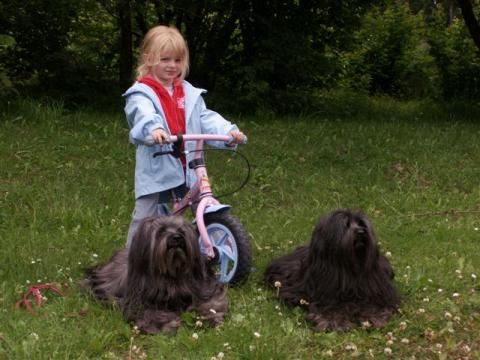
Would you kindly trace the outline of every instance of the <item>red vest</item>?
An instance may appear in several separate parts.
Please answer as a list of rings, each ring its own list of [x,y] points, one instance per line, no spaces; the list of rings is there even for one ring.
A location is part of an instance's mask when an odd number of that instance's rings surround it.
[[[185,111],[185,99],[184,90],[181,81],[174,82],[173,87],[173,95],[171,96],[162,84],[149,76],[145,76],[138,80],[139,82],[151,87],[159,99],[166,118],[171,135],[181,134],[185,134],[186,130]],[[182,163],[185,167],[185,157],[181,156]]]

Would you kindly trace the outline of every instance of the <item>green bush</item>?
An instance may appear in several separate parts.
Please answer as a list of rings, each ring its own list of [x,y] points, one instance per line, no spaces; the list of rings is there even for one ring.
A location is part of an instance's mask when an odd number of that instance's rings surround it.
[[[402,2],[396,2],[384,9],[376,7],[369,11],[363,20],[361,28],[353,34],[355,44],[351,50],[340,54],[340,62],[342,69],[339,86],[374,94],[385,94],[407,98],[431,96],[437,93],[436,89],[438,70],[430,53],[429,43],[425,41],[425,24],[422,13],[412,14],[407,3]]]
[[[455,18],[449,27],[445,27],[446,17],[443,7],[439,7],[432,15],[429,26],[428,39],[431,48],[431,52],[440,71],[440,76],[439,87],[442,94],[445,99],[477,99],[480,95],[480,59],[478,50],[475,46],[467,29],[462,18]]]

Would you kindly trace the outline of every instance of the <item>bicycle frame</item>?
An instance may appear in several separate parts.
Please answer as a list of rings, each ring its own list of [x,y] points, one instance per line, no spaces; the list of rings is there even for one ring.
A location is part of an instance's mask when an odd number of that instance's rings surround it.
[[[195,220],[206,254],[210,258],[214,258],[215,254],[212,243],[210,239],[205,225],[204,218],[205,213],[222,211],[230,208],[230,206],[222,204],[214,197],[209,180],[206,167],[204,162],[198,162],[194,169],[197,179],[196,183],[192,185],[190,189],[184,197],[180,199],[173,197],[173,215],[182,215],[190,205],[198,200],[198,204],[194,212]],[[182,136],[184,141],[196,141],[194,160],[198,160],[202,158],[204,141],[222,141],[227,142],[231,141],[231,137],[226,135],[196,134],[187,134]],[[171,136],[169,141],[174,142],[178,141],[178,136]]]

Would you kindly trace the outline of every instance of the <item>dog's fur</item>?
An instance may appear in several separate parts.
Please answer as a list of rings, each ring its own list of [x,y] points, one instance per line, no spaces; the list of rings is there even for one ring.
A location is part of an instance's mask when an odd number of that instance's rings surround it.
[[[205,261],[201,254],[196,234],[192,226],[181,217],[153,217],[144,219],[134,237],[130,248],[117,251],[109,261],[86,270],[86,278],[81,285],[90,290],[100,302],[117,304],[122,310],[125,318],[135,324],[141,331],[151,334],[176,330],[181,324],[180,314],[185,311],[197,311],[204,321],[215,326],[223,323],[228,306],[225,288],[205,266]]]
[[[383,327],[400,306],[400,298],[393,284],[394,272],[387,258],[380,253],[373,229],[367,216],[359,210],[339,209],[320,219],[313,232],[310,244],[298,247],[291,253],[274,260],[265,271],[264,280],[269,285],[276,286],[280,299],[290,306],[306,306],[308,312],[306,318],[313,324],[315,331],[345,331],[350,329],[354,322],[361,322],[364,326]]]

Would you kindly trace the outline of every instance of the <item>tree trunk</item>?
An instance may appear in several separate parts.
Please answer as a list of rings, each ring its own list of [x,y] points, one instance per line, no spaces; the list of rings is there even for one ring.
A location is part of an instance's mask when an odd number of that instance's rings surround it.
[[[478,23],[473,10],[473,6],[471,0],[457,0],[460,7],[466,25],[476,46],[480,51],[480,27]]]
[[[447,27],[450,27],[453,21],[454,17],[454,0],[447,0],[446,4],[447,12]]]
[[[130,4],[130,0],[119,0],[118,5],[118,19],[120,32],[119,67],[119,83],[122,89],[125,89],[131,85],[132,80],[133,53],[132,46],[132,17]]]

